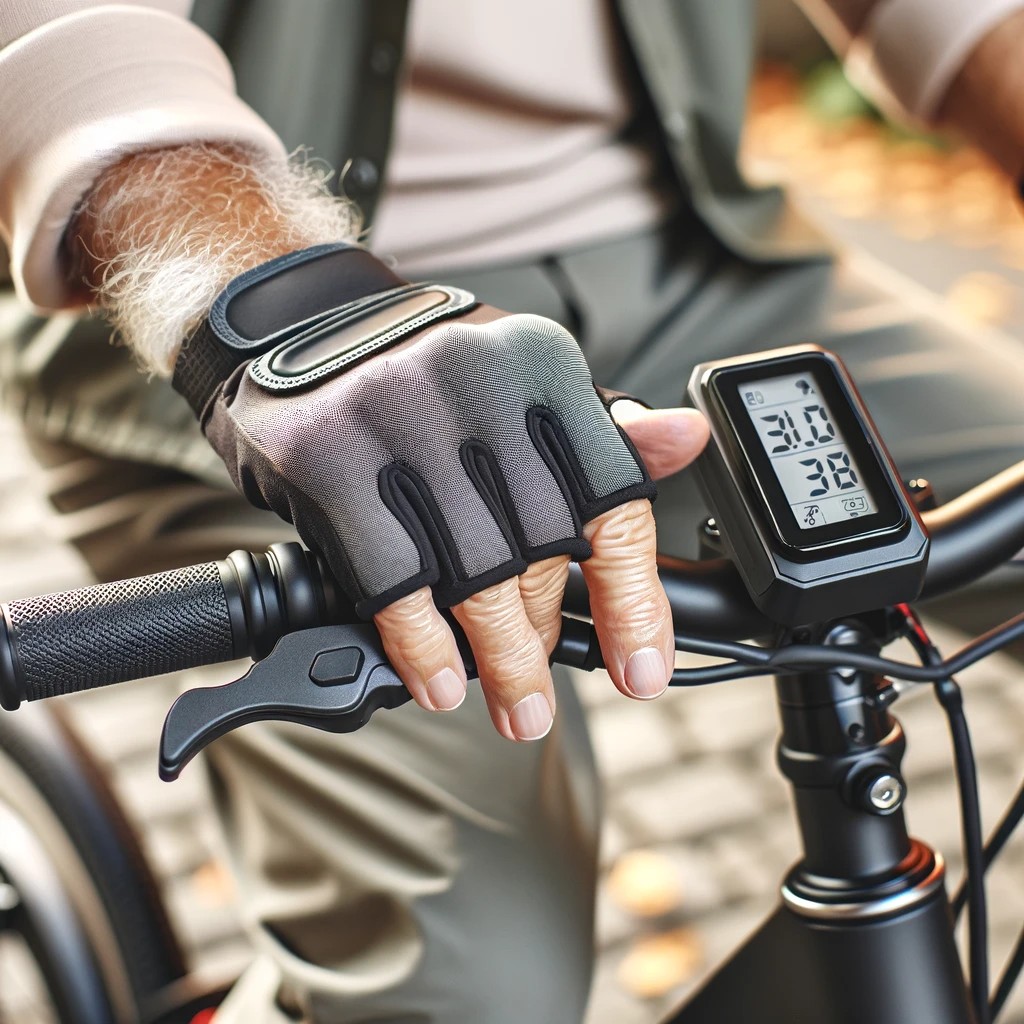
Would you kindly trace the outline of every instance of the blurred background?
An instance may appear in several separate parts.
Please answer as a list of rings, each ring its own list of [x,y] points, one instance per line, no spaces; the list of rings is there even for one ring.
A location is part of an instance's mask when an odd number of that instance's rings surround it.
[[[649,1024],[694,986],[775,905],[778,881],[797,853],[788,799],[774,769],[775,715],[770,683],[758,680],[693,691],[670,692],[653,707],[623,700],[599,677],[578,679],[608,793],[598,917],[599,959],[589,1024]],[[981,156],[957,143],[887,124],[849,84],[814,30],[787,0],[762,0],[761,64],[751,95],[744,156],[752,176],[787,182],[802,205],[847,245],[905,275],[908,286],[943,296],[951,316],[1024,337],[1024,218],[1004,182]],[[126,686],[67,699],[65,709],[107,768],[139,827],[162,882],[174,920],[195,963],[213,978],[231,976],[251,955],[239,926],[234,891],[217,855],[214,826],[195,770],[170,787],[157,780],[155,749],[163,714],[181,683],[179,679]],[[0,420],[5,459],[0,460],[0,600],[86,583],[88,576],[40,498],[39,473],[22,448],[15,425]],[[987,662],[964,679],[968,712],[980,761],[983,805],[988,822],[999,812],[1019,780],[1024,732],[1024,688],[1019,663],[1001,657]],[[897,710],[908,735],[911,829],[944,851],[955,881],[960,863],[955,793],[945,725],[929,693],[903,698]],[[1018,841],[1005,854],[989,885],[995,974],[1024,917],[1024,850]],[[959,637],[938,626],[940,647],[957,646]],[[1024,1023],[1020,993],[1006,1019]]]

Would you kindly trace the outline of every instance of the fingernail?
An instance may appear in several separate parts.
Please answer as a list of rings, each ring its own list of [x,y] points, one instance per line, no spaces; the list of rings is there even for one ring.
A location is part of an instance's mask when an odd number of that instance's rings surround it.
[[[542,738],[550,731],[553,721],[552,711],[546,697],[540,693],[534,693],[520,700],[509,713],[509,725],[516,739],[522,741],[536,740]]]
[[[446,667],[429,679],[426,685],[428,696],[435,709],[441,711],[450,711],[459,707],[466,697],[466,686],[451,668]]]
[[[624,672],[626,685],[634,695],[643,699],[650,699],[659,695],[667,688],[668,678],[665,661],[660,651],[652,647],[646,647],[634,652],[627,661]]]

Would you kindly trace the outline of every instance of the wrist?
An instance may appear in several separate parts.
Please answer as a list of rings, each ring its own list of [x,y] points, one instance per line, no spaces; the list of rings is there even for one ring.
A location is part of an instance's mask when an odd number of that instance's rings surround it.
[[[150,371],[165,375],[171,371],[182,340],[201,323],[217,295],[235,277],[260,264],[297,249],[351,237],[357,226],[352,206],[328,193],[322,171],[303,164],[260,163],[239,148],[196,145],[130,155],[106,171],[96,183],[68,230],[67,240],[74,269],[103,311]]]

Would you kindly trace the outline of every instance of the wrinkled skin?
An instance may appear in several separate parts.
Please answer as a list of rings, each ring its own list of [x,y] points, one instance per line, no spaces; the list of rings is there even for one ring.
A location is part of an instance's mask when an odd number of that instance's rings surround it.
[[[494,727],[509,740],[538,739],[549,730],[556,707],[548,656],[558,638],[562,596],[568,572],[568,557],[556,557],[532,564],[524,574],[476,594],[452,610],[473,649]],[[591,607],[608,672],[617,688],[628,697],[651,700],[666,689],[674,658],[674,641],[669,606],[657,576],[655,523],[649,501],[633,501],[608,511],[586,525],[584,534],[593,546],[593,556],[581,564],[591,595]],[[374,617],[389,657],[420,706],[432,710],[454,710],[465,696],[466,675],[452,631],[435,607],[426,587],[390,605]],[[704,447],[709,433],[704,419],[692,409],[648,410],[635,403],[621,400],[613,406],[613,416],[630,436],[655,480],[673,474],[688,465]]]

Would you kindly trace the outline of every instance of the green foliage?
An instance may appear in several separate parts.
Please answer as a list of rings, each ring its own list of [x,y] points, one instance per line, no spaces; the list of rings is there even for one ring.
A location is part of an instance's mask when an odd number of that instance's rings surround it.
[[[830,60],[815,65],[805,76],[803,82],[803,95],[805,104],[816,117],[824,121],[838,122],[852,118],[871,118],[881,120],[881,116],[875,107],[850,83],[838,61]]]

